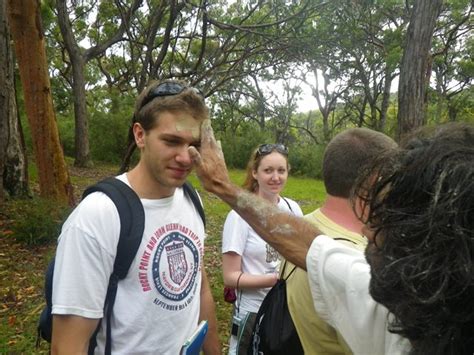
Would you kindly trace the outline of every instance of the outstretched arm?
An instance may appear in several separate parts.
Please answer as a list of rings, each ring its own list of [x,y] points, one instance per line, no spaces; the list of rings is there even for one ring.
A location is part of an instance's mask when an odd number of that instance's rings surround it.
[[[216,195],[229,205],[266,241],[271,245],[286,259],[306,270],[306,255],[312,242],[317,235],[321,234],[318,229],[301,218],[296,217],[280,210],[276,207],[252,194],[234,185],[230,180],[221,148],[215,140],[210,121],[206,119],[201,126],[201,143],[200,154],[193,146],[188,149],[195,163],[196,172],[204,188],[208,191]]]

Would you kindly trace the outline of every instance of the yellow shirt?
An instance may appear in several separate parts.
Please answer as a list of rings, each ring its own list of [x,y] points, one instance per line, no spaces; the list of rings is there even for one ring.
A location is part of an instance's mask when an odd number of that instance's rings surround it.
[[[289,309],[291,315],[304,350],[305,354],[315,355],[324,354],[353,354],[347,345],[342,337],[330,326],[319,317],[314,308],[313,301],[307,278],[307,272],[297,267],[286,282],[287,286],[287,297]],[[317,226],[322,233],[331,237],[345,244],[358,249],[364,249],[367,242],[365,238],[361,235],[350,231],[333,222],[318,209],[313,212],[305,216],[308,221]],[[294,265],[288,262],[285,268],[285,276],[294,269]],[[346,240],[338,240],[342,238]]]

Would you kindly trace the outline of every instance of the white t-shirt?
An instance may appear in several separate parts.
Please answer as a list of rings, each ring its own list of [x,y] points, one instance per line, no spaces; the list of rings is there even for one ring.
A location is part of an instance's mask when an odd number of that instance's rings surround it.
[[[315,307],[319,315],[332,326],[338,330],[354,353],[362,355],[399,354],[408,354],[411,348],[409,341],[399,335],[390,333],[387,329],[389,317],[388,310],[373,300],[369,293],[370,267],[366,261],[363,252],[343,245],[326,236],[319,236],[313,241],[306,258],[308,278]]]
[[[229,213],[226,219],[223,230],[222,253],[234,252],[241,256],[241,264],[242,272],[257,275],[273,273],[278,273],[278,268],[280,261],[280,257],[277,251],[264,241],[233,209]],[[239,309],[249,312],[257,312],[265,296],[268,292],[270,288],[260,288],[258,289],[244,289],[238,292]],[[280,198],[277,206],[281,209],[297,216],[302,216],[303,214],[298,204],[293,200],[286,198]],[[287,201],[291,207],[290,210]]]
[[[177,354],[185,340],[197,327],[200,309],[201,274],[204,246],[204,226],[198,213],[191,201],[185,196],[182,188],[178,188],[172,197],[155,200],[141,199],[145,212],[145,230],[139,249],[125,279],[119,281],[111,322],[112,326],[112,353],[117,354]],[[53,314],[76,315],[95,319],[104,317],[103,306],[110,275],[113,269],[120,229],[120,221],[116,207],[106,195],[99,191],[87,196],[71,214],[63,226],[57,250],[53,286]],[[106,321],[103,321],[97,340],[96,354],[104,353]],[[120,180],[127,182],[126,175],[120,175]]]

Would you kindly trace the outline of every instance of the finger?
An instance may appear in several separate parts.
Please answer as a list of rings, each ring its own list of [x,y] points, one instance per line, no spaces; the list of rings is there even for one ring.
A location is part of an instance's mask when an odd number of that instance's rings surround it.
[[[224,159],[224,155],[222,149],[221,141],[219,139],[216,143],[216,145],[218,149],[218,156],[222,159]]]
[[[197,149],[193,146],[189,146],[191,147],[188,147],[188,150],[190,157],[194,164],[200,166],[202,162],[201,156]]]
[[[201,126],[201,147],[209,147],[213,148],[214,147],[216,143],[214,135],[212,128],[210,119],[205,119],[207,120],[204,120]]]

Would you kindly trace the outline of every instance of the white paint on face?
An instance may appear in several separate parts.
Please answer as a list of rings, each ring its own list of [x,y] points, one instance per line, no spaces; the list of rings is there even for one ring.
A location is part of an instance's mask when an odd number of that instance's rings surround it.
[[[155,190],[162,196],[170,196],[176,187],[182,186],[191,171],[193,164],[188,148],[191,146],[199,146],[200,141],[193,136],[189,130],[177,130],[176,126],[178,121],[183,119],[188,114],[182,113],[161,112],[159,115],[157,123],[154,127],[146,132],[137,125],[135,135],[137,144],[141,151],[140,163],[143,170],[143,174],[150,176],[152,181],[156,184]],[[188,117],[187,121],[193,120],[193,117]]]
[[[195,118],[188,114],[181,114],[176,120],[176,129],[178,132],[181,131],[190,131],[192,136],[197,139],[200,139],[201,122],[195,119]]]

